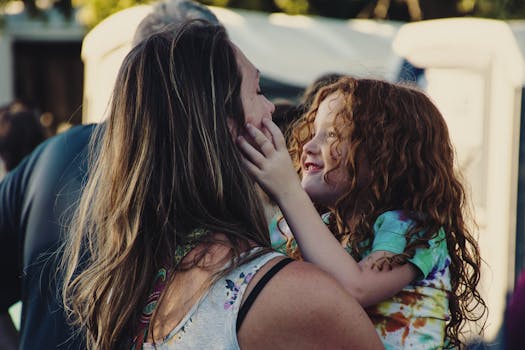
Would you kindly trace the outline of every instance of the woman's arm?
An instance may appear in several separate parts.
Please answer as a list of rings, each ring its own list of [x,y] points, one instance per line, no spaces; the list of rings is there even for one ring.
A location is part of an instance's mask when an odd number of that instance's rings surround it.
[[[245,162],[248,169],[262,187],[279,205],[306,261],[312,262],[333,276],[353,296],[364,306],[372,305],[389,298],[411,282],[417,277],[418,271],[416,267],[411,264],[407,264],[380,271],[373,267],[373,262],[381,257],[394,254],[387,252],[375,252],[364,262],[359,264],[344,250],[340,243],[332,234],[323,222],[306,192],[302,188],[299,179],[294,169],[282,134],[277,126],[269,119],[264,119],[263,124],[273,139],[268,139],[262,132],[251,126],[247,126],[248,131],[259,148],[259,151],[240,136],[239,144],[246,157]]]
[[[383,349],[382,344],[370,320],[360,305],[330,276],[311,264],[303,262],[293,262],[284,268],[271,279],[256,299],[238,332],[238,339],[241,349],[345,349]]]

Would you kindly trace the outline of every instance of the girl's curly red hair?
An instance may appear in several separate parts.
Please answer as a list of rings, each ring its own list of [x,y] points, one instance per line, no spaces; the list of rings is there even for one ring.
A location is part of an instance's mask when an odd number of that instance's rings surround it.
[[[360,259],[363,252],[369,249],[373,239],[373,225],[379,215],[389,210],[402,210],[415,224],[406,235],[407,245],[404,252],[382,261],[379,265],[405,264],[418,247],[428,247],[428,241],[435,237],[441,227],[445,230],[448,250],[451,258],[450,270],[452,290],[449,301],[451,318],[446,327],[446,335],[451,346],[458,347],[462,345],[461,333],[467,320],[478,321],[484,317],[486,306],[477,289],[480,278],[480,268],[481,260],[478,246],[467,226],[467,208],[465,190],[454,167],[454,151],[450,140],[446,122],[437,108],[425,94],[413,88],[377,80],[344,77],[335,83],[320,89],[309,111],[295,124],[290,146],[295,163],[299,164],[304,144],[312,137],[314,120],[320,104],[327,96],[337,93],[343,96],[345,103],[337,118],[343,118],[345,130],[338,130],[338,134],[348,141],[349,152],[345,159],[341,159],[340,163],[347,168],[350,180],[349,189],[337,202],[332,212],[330,227],[335,236],[349,247],[356,259]],[[364,166],[367,174],[365,184],[356,182],[362,171]]]

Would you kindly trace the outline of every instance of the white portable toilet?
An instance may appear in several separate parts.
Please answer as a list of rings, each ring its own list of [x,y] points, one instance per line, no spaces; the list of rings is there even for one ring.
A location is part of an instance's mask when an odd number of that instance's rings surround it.
[[[0,31],[0,78],[0,105],[3,105],[12,102],[14,97],[13,88],[13,70],[11,42],[11,37]]]
[[[119,68],[124,58],[131,49],[131,45],[135,29],[143,18],[152,11],[152,5],[139,5],[118,12],[105,19],[89,32],[83,40],[81,56],[84,63],[84,85],[82,114],[83,124],[97,122],[105,119],[108,105]]]
[[[512,290],[514,281],[517,193],[521,93],[524,68],[523,59],[511,30],[505,22],[493,20],[469,18],[453,18],[418,22],[404,25],[398,32],[393,45],[396,52],[414,65],[425,69],[426,90],[445,117],[457,154],[458,165],[467,181],[479,230],[474,233],[479,235],[479,244],[483,261],[481,281],[481,291],[489,309],[485,338],[489,340],[495,337],[502,324],[507,292]]]

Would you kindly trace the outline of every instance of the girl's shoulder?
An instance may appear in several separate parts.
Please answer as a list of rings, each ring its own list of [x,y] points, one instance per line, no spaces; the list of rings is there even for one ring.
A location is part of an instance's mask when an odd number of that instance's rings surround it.
[[[374,237],[370,253],[376,251],[387,251],[396,254],[401,254],[407,249],[407,234],[411,228],[415,223],[406,211],[400,210],[394,210],[382,213],[376,220],[374,224]],[[412,257],[408,261],[415,265],[422,272],[422,276],[425,277],[435,269],[443,270],[450,264],[450,260],[446,240],[446,233],[442,227],[430,238],[425,239],[426,244],[416,247]],[[422,237],[425,232],[419,232],[410,237],[410,243]]]
[[[394,210],[390,211],[386,211],[378,216],[374,223],[374,232],[382,231],[386,232],[403,234],[407,232],[414,223],[414,222],[410,217],[408,212],[403,210]]]
[[[383,213],[378,216],[374,223],[374,233],[377,234],[380,232],[393,233],[404,235],[416,224],[415,220],[413,218],[417,216],[424,218],[425,214],[423,213],[414,213],[404,210],[391,210]],[[441,227],[432,237],[429,241],[430,244],[438,244],[446,239],[446,231]],[[418,233],[422,234],[423,232]]]

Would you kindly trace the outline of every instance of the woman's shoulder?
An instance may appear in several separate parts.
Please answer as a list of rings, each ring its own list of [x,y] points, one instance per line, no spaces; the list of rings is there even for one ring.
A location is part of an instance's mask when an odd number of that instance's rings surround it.
[[[323,271],[310,263],[295,261],[286,266],[269,281],[252,306],[243,323],[238,333],[238,337],[241,348],[263,349],[274,347],[278,344],[284,348],[298,349],[333,348],[344,344],[345,347],[380,348],[380,342],[375,330],[363,309],[359,305],[333,278]],[[276,259],[268,264],[269,269],[281,259]]]

